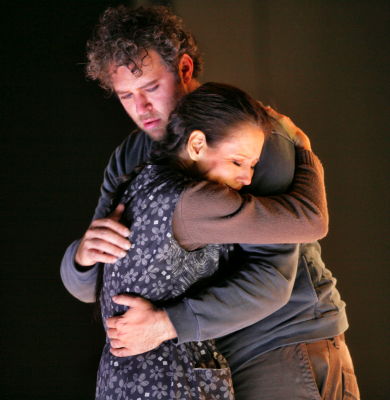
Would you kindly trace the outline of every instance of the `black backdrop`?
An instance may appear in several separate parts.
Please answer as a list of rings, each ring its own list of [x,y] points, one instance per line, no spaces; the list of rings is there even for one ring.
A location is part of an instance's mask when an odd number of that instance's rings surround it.
[[[98,16],[107,6],[122,3],[118,1],[10,1],[2,3],[1,97],[2,145],[2,262],[0,281],[1,317],[0,398],[5,399],[93,399],[95,375],[103,336],[99,322],[94,321],[92,306],[78,302],[65,291],[59,277],[59,264],[66,245],[81,234],[88,224],[95,206],[103,169],[112,150],[129,133],[130,121],[115,99],[106,97],[94,83],[87,82],[83,75],[84,45]],[[347,334],[364,399],[387,399],[388,333],[388,220],[389,188],[387,176],[389,50],[388,45],[389,5],[388,1],[324,1],[317,0],[285,1],[179,0],[169,2],[195,33],[205,54],[206,68],[203,80],[226,81],[240,86],[294,118],[311,136],[314,148],[325,164],[331,221],[329,237],[322,241],[324,259],[339,280],[339,287],[347,303],[351,327]]]

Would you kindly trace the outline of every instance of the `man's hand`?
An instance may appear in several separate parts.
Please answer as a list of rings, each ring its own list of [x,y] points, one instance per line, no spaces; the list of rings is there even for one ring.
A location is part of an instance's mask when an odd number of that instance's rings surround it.
[[[144,353],[157,347],[164,341],[177,337],[177,334],[166,312],[155,308],[151,302],[142,298],[125,295],[120,295],[112,297],[115,303],[130,307],[123,315],[106,319],[107,327],[107,334],[111,343],[111,352],[114,356],[123,357]]]
[[[264,106],[264,108],[270,117],[271,116],[276,121],[288,135],[293,142],[295,146],[304,148],[306,150],[311,150],[311,146],[310,141],[307,135],[298,127],[294,123],[290,118],[284,115],[279,113],[269,106]]]
[[[75,258],[76,263],[82,266],[91,266],[98,262],[107,263],[113,263],[126,255],[126,250],[130,249],[130,243],[127,238],[130,233],[129,229],[118,222],[120,219],[124,210],[124,204],[119,204],[115,210],[106,218],[94,220],[91,224],[82,238],[76,253]]]

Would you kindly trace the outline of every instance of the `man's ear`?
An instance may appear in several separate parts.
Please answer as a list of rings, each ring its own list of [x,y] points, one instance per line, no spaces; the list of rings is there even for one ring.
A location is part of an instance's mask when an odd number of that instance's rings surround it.
[[[207,145],[206,138],[203,132],[199,130],[195,130],[190,134],[186,147],[189,156],[193,161],[197,162],[203,156],[205,149],[206,151]]]
[[[187,54],[183,54],[180,59],[178,66],[178,71],[179,77],[183,85],[188,85],[191,81],[192,80],[194,67],[192,58]]]

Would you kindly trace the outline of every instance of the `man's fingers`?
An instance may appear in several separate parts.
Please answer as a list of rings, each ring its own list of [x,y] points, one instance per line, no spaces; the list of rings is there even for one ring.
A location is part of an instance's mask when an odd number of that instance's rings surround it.
[[[111,346],[110,350],[111,354],[117,357],[127,357],[145,353],[153,349],[158,346],[147,348],[134,347],[128,348],[124,347],[120,348],[115,348]]]
[[[92,260],[93,264],[100,263],[114,264],[120,257],[101,252],[97,250],[93,249],[89,249],[91,250],[88,250],[88,258]]]
[[[124,346],[123,342],[117,339],[114,339],[110,340],[110,342],[111,348],[115,349],[119,349],[124,347]]]
[[[91,266],[98,262],[107,263],[113,263],[126,255],[125,251],[129,249],[131,245],[128,239],[130,232],[128,228],[122,224],[118,222],[125,208],[123,204],[119,204],[116,208],[107,218],[98,219],[93,221],[85,233],[78,247],[75,257],[76,263],[82,266]]]
[[[135,355],[129,349],[125,348],[121,348],[117,349],[112,347],[110,349],[111,354],[112,354],[117,357],[125,357]]]
[[[120,223],[112,219],[108,218],[104,218],[102,219],[94,220],[91,224],[87,232],[90,231],[96,230],[100,228],[109,228],[106,230],[110,230],[124,237],[128,237],[130,233],[129,229],[127,227]]]
[[[147,300],[140,297],[134,297],[127,295],[117,295],[113,297],[113,301],[117,304],[139,309],[148,309],[153,308],[153,305]]]
[[[79,249],[80,256],[84,259],[90,260],[93,264],[98,262],[107,263],[112,263],[116,262],[119,258],[123,258],[126,254],[126,251],[110,243],[100,239],[85,239]],[[76,262],[78,257],[76,253]]]
[[[122,249],[100,239],[84,239],[80,244],[76,253],[75,257],[75,261],[80,265],[86,266],[96,264],[97,262],[106,263],[115,263],[119,258],[123,258],[126,254],[126,251]]]
[[[124,250],[128,250],[131,244],[130,244],[129,240],[125,238],[119,234],[109,229],[103,228],[93,228],[88,230],[84,236],[83,240],[87,243],[88,241],[101,240],[100,246],[105,244],[113,245],[120,248]],[[100,247],[89,246],[89,248],[95,248],[102,251],[109,251],[109,249],[104,249]],[[100,244],[97,241],[96,244]]]
[[[116,330],[116,324],[119,318],[120,317],[111,317],[106,319],[106,324],[108,328],[112,328],[113,331]],[[109,330],[110,332],[110,329]]]
[[[126,252],[131,246],[130,242],[124,239],[120,239],[119,237],[115,237],[112,235],[105,235],[104,234],[102,238],[100,234],[96,236],[98,237],[86,238],[85,237],[83,245],[87,251],[90,250],[95,250],[112,255],[118,257],[124,257],[126,254]]]
[[[110,340],[112,339],[116,339],[118,338],[117,335],[117,329],[116,329],[113,327],[109,327],[107,330],[107,335]],[[108,320],[107,321],[108,323]]]
[[[111,346],[110,350],[111,354],[117,357],[127,357],[136,355],[144,353],[147,351],[151,350],[152,349],[142,350],[144,349],[132,348],[125,348],[127,347],[116,348],[112,346]]]
[[[124,204],[119,204],[115,209],[115,210],[107,217],[116,221],[119,221],[122,216],[123,212],[125,208]]]

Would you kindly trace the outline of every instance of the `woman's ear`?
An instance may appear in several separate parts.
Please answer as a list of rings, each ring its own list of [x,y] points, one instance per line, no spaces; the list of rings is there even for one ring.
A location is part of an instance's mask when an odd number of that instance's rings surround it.
[[[186,146],[188,154],[191,159],[196,162],[201,158],[202,158],[204,151],[206,150],[207,146],[206,138],[203,132],[199,130],[194,130],[190,135]]]

